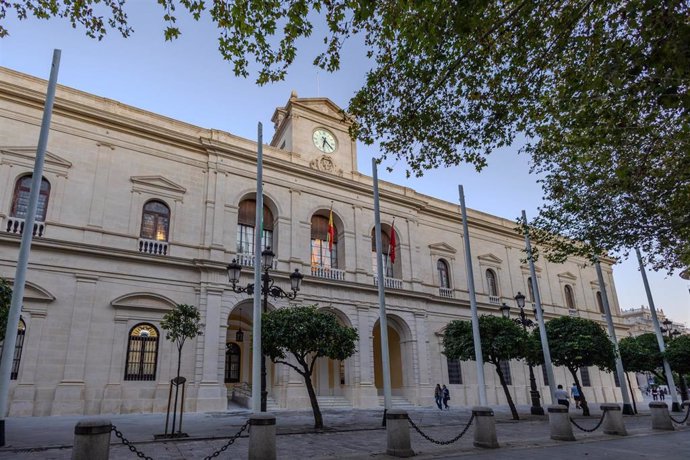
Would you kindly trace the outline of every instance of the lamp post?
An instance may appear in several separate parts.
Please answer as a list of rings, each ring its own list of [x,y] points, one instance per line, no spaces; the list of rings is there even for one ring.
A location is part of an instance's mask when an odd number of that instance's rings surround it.
[[[540,403],[540,395],[537,389],[536,382],[532,365],[528,363],[530,386],[531,407],[530,410],[532,415],[544,415],[544,410]],[[519,292],[515,297],[516,302],[520,310],[519,317],[514,319],[515,323],[522,325],[524,331],[526,332],[528,327],[532,327],[536,324],[526,317],[524,309],[525,305],[525,296]],[[500,307],[502,315],[506,318],[509,318],[510,312],[510,307],[505,303]]]
[[[274,279],[269,276],[269,271],[273,264],[273,260],[275,256],[270,247],[266,247],[261,253],[263,274],[261,275],[262,285],[260,295],[263,295],[262,312],[266,313],[268,305],[268,297],[279,298],[286,298],[290,300],[294,300],[298,293],[303,276],[297,268],[290,276],[291,288],[292,292],[288,293],[278,286],[274,286]],[[236,287],[239,280],[242,267],[234,258],[227,268],[229,281],[232,285],[233,292],[238,293],[246,293],[251,296],[254,292],[254,283],[247,284],[247,287]],[[261,355],[261,412],[266,412],[267,401],[266,368],[265,357],[262,346]]]
[[[673,322],[667,318],[665,318],[661,323],[665,326],[661,328],[660,328],[662,333],[668,333],[668,337],[669,339],[673,339],[673,337],[681,334],[681,332],[675,329],[672,329]]]

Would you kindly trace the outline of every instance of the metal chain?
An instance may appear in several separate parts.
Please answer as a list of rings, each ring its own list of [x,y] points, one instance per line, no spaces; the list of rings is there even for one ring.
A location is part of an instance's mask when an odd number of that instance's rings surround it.
[[[140,458],[147,460],[153,460],[152,457],[147,456],[142,452],[137,449],[130,441],[125,438],[121,432],[117,429],[115,425],[111,425],[111,431],[115,433],[115,436],[121,440],[122,444],[128,447],[130,451],[136,454]]]
[[[241,435],[245,431],[249,425],[250,421],[248,419],[237,433],[229,439],[227,443],[219,449],[204,458],[204,460],[209,460],[213,458],[217,457],[223,452],[227,450],[229,446],[231,446]]]
[[[439,441],[432,438],[426,434],[408,417],[408,420],[411,426],[423,437],[429,441],[436,444],[443,445],[448,445],[453,443],[459,440],[467,431],[471,425],[474,419],[474,414],[472,414],[467,424],[461,432],[454,438],[450,440],[446,441]]]
[[[569,418],[570,422],[578,428],[584,432],[593,432],[599,428],[603,422],[604,419],[606,415],[607,411],[603,411],[603,412],[599,421],[595,427],[591,429],[587,429],[579,425],[571,418]]]
[[[681,424],[681,425],[687,421],[690,416],[690,405],[688,405],[688,409],[685,416],[682,420],[679,421],[669,414],[669,416],[673,422],[677,424]]]

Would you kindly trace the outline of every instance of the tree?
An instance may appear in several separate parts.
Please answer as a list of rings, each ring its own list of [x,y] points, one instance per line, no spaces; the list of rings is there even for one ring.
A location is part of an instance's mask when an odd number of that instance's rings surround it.
[[[177,304],[172,310],[165,314],[160,327],[166,331],[166,339],[172,342],[176,345],[178,351],[177,374],[175,379],[171,382],[175,387],[175,399],[173,412],[172,435],[175,436],[175,421],[179,387],[183,382],[180,376],[182,349],[187,339],[192,339],[203,333],[203,326],[199,310],[194,305],[181,304]],[[181,433],[181,428],[182,418],[180,415],[180,426],[178,432]],[[168,420],[166,416],[166,433],[167,435]],[[168,416],[170,411],[170,400],[169,398],[168,409]],[[184,402],[183,400],[180,405],[182,411]]]
[[[12,292],[12,285],[5,279],[0,277],[0,342],[4,341],[6,331],[9,312],[11,306]]]
[[[688,390],[686,380],[686,376],[690,375],[690,335],[685,334],[676,337],[668,342],[666,349],[665,355],[672,370],[678,374],[678,379],[681,391],[681,399],[685,401],[689,399],[688,394]]]
[[[467,163],[479,170],[484,167],[491,152],[525,138],[521,151],[531,156],[533,171],[541,174],[546,203],[534,225],[545,232],[533,235],[536,241],[551,242],[547,253],[556,260],[570,253],[586,255],[641,247],[655,268],[673,269],[690,265],[690,148],[690,23],[689,0],[612,0],[604,2],[577,0],[562,2],[424,0],[367,2],[348,0],[310,0],[213,2],[211,7],[198,0],[158,0],[166,25],[164,35],[169,40],[180,36],[176,15],[179,8],[196,19],[209,17],[218,26],[220,54],[233,64],[235,75],[246,76],[256,63],[256,81],[260,84],[282,80],[297,54],[297,43],[323,27],[323,46],[313,63],[329,72],[339,70],[341,49],[351,36],[363,37],[370,66],[364,83],[351,100],[347,111],[355,120],[351,134],[367,144],[380,143],[381,158],[405,159],[409,174],[422,175],[426,169]],[[98,40],[113,28],[126,37],[132,32],[125,13],[126,0],[86,0],[64,4],[42,0],[21,0],[0,3],[0,23],[10,9],[21,18],[62,16]],[[556,234],[587,243],[585,247],[552,238]],[[0,26],[0,36],[8,32]]]
[[[564,366],[569,370],[581,397],[581,405],[583,409],[583,415],[590,415],[586,398],[576,371],[583,367],[596,366],[601,370],[612,372],[615,367],[615,349],[603,327],[593,320],[567,316],[550,320],[545,324],[552,363],[555,366]],[[539,329],[533,332],[535,340],[539,340]]]
[[[297,306],[278,309],[264,314],[262,321],[262,339],[263,353],[270,358],[272,362],[287,365],[296,371],[304,378],[313,411],[315,429],[323,429],[323,420],[312,381],[313,370],[318,359],[324,357],[341,361],[355,354],[358,335],[356,328],[341,325],[334,314],[319,309],[315,306]],[[287,358],[290,354],[294,360]]]
[[[484,315],[479,318],[479,326],[481,339],[482,357],[484,362],[493,364],[507,399],[514,420],[519,420],[519,416],[507,385],[505,377],[501,368],[501,362],[513,360],[525,359],[528,347],[529,338],[524,330],[509,319],[501,317]],[[475,352],[471,321],[454,320],[447,325],[443,338],[443,353],[451,359],[470,360],[475,360]]]
[[[622,338],[619,343],[619,351],[625,370],[629,372],[652,373],[661,381],[665,381],[663,369],[663,356],[659,349],[656,333],[646,333],[638,336],[628,337]]]

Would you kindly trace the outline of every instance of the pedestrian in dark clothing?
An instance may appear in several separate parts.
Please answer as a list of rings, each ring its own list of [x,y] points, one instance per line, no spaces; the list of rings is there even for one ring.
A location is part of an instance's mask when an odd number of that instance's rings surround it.
[[[448,402],[450,399],[449,391],[445,384],[444,386],[443,384],[442,391],[442,396],[443,404],[445,409],[449,410]]]
[[[556,399],[558,404],[564,406],[569,407],[569,396],[566,390],[564,390],[562,385],[558,385],[554,395]]]
[[[437,384],[435,390],[434,395],[436,404],[439,409],[442,410],[442,397],[443,395],[442,390],[440,384]]]

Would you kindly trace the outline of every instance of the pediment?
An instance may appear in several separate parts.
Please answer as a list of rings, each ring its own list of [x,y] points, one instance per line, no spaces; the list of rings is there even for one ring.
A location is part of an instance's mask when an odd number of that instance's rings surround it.
[[[530,272],[530,268],[529,265],[524,264],[520,266],[521,270],[528,273]],[[539,266],[535,265],[534,268],[536,273],[541,273],[542,269]]]
[[[489,263],[499,265],[503,262],[502,259],[491,253],[486,253],[488,254],[479,255],[477,258],[481,261],[487,263]]]
[[[330,117],[342,119],[345,112],[337,105],[328,98],[297,98],[290,101],[295,105],[324,114]]]
[[[186,192],[185,188],[169,179],[159,175],[155,176],[131,176],[130,180],[133,184],[133,191],[142,191],[154,194],[158,194],[170,197],[175,199],[180,200]]]
[[[431,251],[435,251],[443,253],[449,253],[453,254],[457,253],[457,250],[448,244],[444,242],[440,242],[438,243],[433,243],[428,245],[428,246]]]
[[[163,312],[167,312],[175,307],[176,303],[167,297],[158,294],[148,293],[130,293],[114,299],[111,303],[112,307],[117,309],[150,310]]]
[[[0,152],[2,155],[2,163],[18,165],[33,168],[35,161],[37,147],[25,146],[10,146],[8,147],[0,147]],[[67,170],[72,167],[72,163],[65,159],[47,150],[44,159],[44,171],[62,175],[66,175]]]
[[[24,302],[28,301],[49,303],[54,301],[57,298],[46,289],[36,284],[29,281],[25,281],[24,293],[23,298]],[[14,281],[13,279],[7,278],[6,280],[13,286]]]
[[[559,273],[557,276],[562,279],[573,281],[577,280],[577,276],[570,272],[562,272],[564,273]]]

